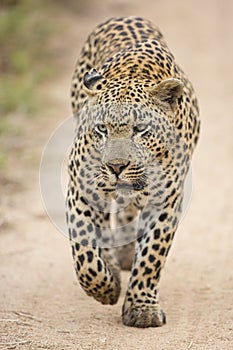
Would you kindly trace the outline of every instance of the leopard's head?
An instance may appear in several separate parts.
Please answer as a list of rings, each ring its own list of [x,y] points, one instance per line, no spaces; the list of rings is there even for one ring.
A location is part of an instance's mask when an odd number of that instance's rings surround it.
[[[125,88],[122,92],[117,85],[107,81],[103,76],[94,70],[84,76],[85,89],[88,96],[86,108],[87,122],[87,136],[91,145],[89,166],[94,180],[96,190],[105,195],[116,199],[119,195],[126,196],[148,195],[152,191],[158,190],[165,173],[169,171],[169,166],[172,162],[178,145],[178,137],[174,127],[174,120],[177,107],[177,100],[182,94],[183,85],[180,80],[171,78],[163,81],[158,84],[147,83],[143,86],[136,82],[130,89]],[[131,97],[134,90],[134,98]]]

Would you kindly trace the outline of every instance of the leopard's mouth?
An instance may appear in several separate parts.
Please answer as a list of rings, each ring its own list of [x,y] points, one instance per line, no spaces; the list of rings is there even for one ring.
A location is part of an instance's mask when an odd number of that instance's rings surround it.
[[[128,191],[140,191],[144,189],[144,185],[141,183],[140,182],[132,183],[119,179],[118,179],[116,183],[116,189]]]
[[[108,193],[110,196],[121,195],[126,196],[130,196],[134,194],[139,193],[144,190],[147,186],[147,185],[144,181],[140,180],[133,182],[132,182],[118,178],[117,180],[108,184],[106,183],[98,183],[97,187],[99,191],[105,193],[105,197]]]

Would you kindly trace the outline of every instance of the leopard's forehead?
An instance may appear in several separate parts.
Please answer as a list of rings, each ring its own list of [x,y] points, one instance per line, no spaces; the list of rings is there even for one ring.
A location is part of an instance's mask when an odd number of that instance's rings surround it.
[[[155,125],[159,126],[163,126],[167,128],[171,128],[172,124],[167,117],[158,112],[160,111],[153,110],[145,106],[135,104],[127,103],[114,103],[108,104],[98,104],[91,107],[90,112],[90,122],[94,125],[101,123],[105,123],[114,127],[118,127],[120,126],[126,128],[129,126],[136,125],[141,123]]]
[[[94,105],[91,109],[91,114],[94,122],[97,123],[106,120],[112,121],[112,124],[119,123],[117,124],[132,123],[138,121],[150,121],[154,115],[156,118],[156,114],[154,111],[139,105],[134,105],[130,103],[105,103],[101,104]]]

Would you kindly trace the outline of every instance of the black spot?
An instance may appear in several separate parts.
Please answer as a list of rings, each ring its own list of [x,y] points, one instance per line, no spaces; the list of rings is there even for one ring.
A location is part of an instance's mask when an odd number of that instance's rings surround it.
[[[139,22],[136,22],[135,25],[137,28],[143,28],[143,24]]]
[[[183,125],[182,120],[177,127],[178,129],[182,129]]]
[[[75,218],[75,215],[73,213],[70,217],[70,221],[72,224]]]
[[[96,239],[93,239],[92,242],[92,246],[93,248],[97,247],[97,243]]]
[[[96,271],[92,270],[94,269],[89,268],[88,271],[93,277],[96,277],[97,275]]]
[[[160,276],[161,268],[159,268],[155,276],[155,279],[158,280]]]
[[[166,183],[165,188],[168,188],[172,185],[172,181],[170,180]]]
[[[93,225],[91,224],[90,223],[87,227],[87,229],[89,233],[93,231]]]
[[[110,219],[110,213],[106,213],[104,216],[104,218],[106,221]]]
[[[97,266],[98,272],[101,272],[102,270],[102,263],[99,259],[97,262]]]
[[[73,258],[75,255],[75,249],[73,245],[72,247],[72,252]]]
[[[151,283],[151,278],[148,278],[147,281],[147,285],[146,283],[147,288],[149,288]]]
[[[142,218],[145,219],[150,215],[150,212],[148,211],[142,213]]]
[[[92,197],[94,198],[92,199],[96,201],[99,200],[99,197],[95,192]]]
[[[131,287],[132,289],[137,285],[138,281],[139,280],[135,280],[132,284]]]
[[[152,231],[153,230],[156,224],[155,222],[152,222],[149,227]]]
[[[159,221],[163,222],[167,217],[168,214],[166,213],[164,213],[159,216]]]
[[[134,268],[132,274],[132,276],[136,276],[138,273],[138,269],[136,268]]]
[[[145,265],[145,261],[143,261],[140,263],[140,267],[144,267]]]
[[[86,246],[88,246],[88,240],[87,239],[83,239],[81,242],[81,245]]]
[[[162,248],[161,249],[159,253],[159,255],[164,256],[165,254],[166,249],[164,247]]]
[[[172,209],[175,205],[178,197],[175,197],[172,203],[171,204]]]
[[[80,227],[84,225],[84,222],[82,221],[78,221],[76,224],[77,227]]]
[[[77,237],[77,233],[75,229],[72,229],[72,237],[75,238]]]
[[[145,51],[150,54],[153,55],[155,54],[153,50],[147,49]]]
[[[138,285],[138,289],[141,290],[144,288],[144,284],[142,280]]]
[[[160,229],[155,229],[154,232],[154,239],[158,239],[160,236]]]
[[[152,247],[152,249],[156,250],[155,251],[159,250],[160,245],[158,244],[153,244]]]
[[[81,202],[85,204],[86,206],[88,204],[87,200],[82,196],[80,198]]]
[[[147,267],[146,267],[144,272],[143,275],[151,274],[153,270],[151,268]]]
[[[153,255],[149,255],[149,262],[153,263],[155,261],[155,257]]]
[[[82,254],[83,255],[79,255],[78,258],[79,261],[81,265],[82,266],[84,262],[85,258],[86,257]]]
[[[143,256],[147,256],[146,255],[148,251],[148,247],[145,247],[142,251],[141,255]]]
[[[140,242],[142,239],[142,237],[144,233],[144,229],[139,229],[138,234],[138,241]]]
[[[87,254],[87,259],[90,264],[93,260],[93,252],[92,251],[88,251]]]
[[[124,26],[123,28],[123,25],[118,25],[113,29],[118,30],[120,30],[118,31],[123,30]]]
[[[91,215],[91,211],[90,210],[86,210],[85,212],[84,210],[84,214],[86,217],[90,217]]]
[[[145,301],[146,304],[151,304],[151,300],[148,299],[146,300]]]
[[[87,273],[85,276],[88,281],[91,282],[92,280],[92,279]],[[87,283],[86,284],[87,286]]]
[[[182,157],[182,153],[178,153],[177,155],[177,159],[180,159]]]

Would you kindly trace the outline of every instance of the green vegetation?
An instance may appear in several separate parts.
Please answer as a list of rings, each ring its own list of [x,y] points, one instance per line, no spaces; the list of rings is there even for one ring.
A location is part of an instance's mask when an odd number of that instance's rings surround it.
[[[49,77],[51,73],[48,69],[48,60],[51,59],[51,53],[49,47],[49,41],[51,37],[51,27],[49,26],[48,13],[46,13],[46,3],[41,0],[34,1],[28,0],[2,0],[0,6],[0,71],[1,81],[0,104],[0,135],[15,133],[12,129],[9,116],[13,113],[20,112],[28,116],[35,115],[37,108],[39,95],[38,90],[42,82]]]

